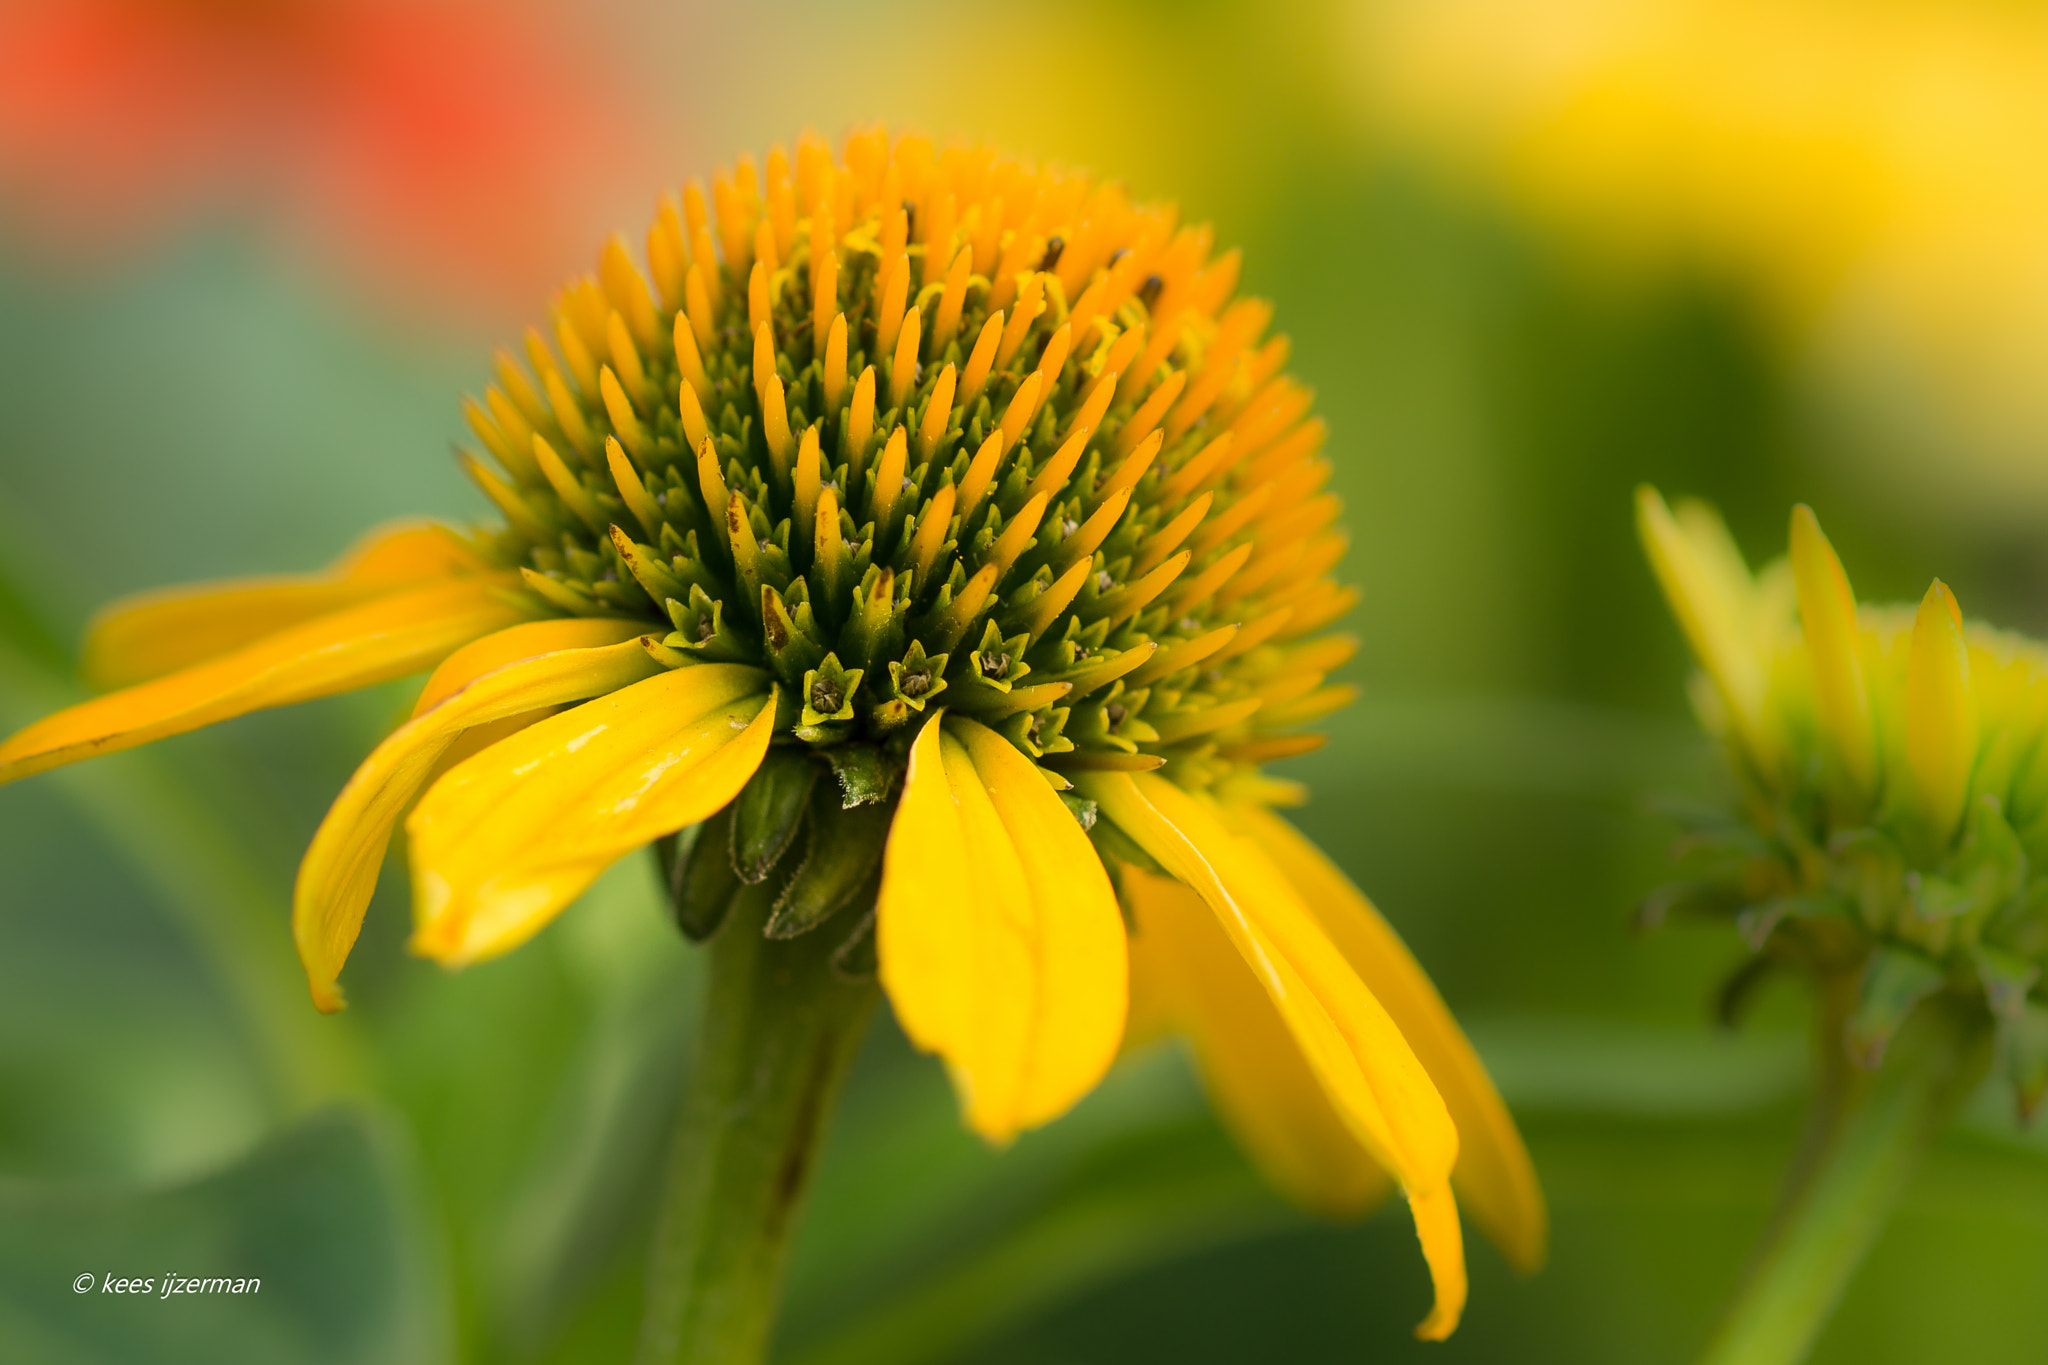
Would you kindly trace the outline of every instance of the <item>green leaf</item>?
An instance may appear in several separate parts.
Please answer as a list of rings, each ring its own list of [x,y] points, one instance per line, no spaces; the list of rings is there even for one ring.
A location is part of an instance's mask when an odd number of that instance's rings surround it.
[[[903,1296],[883,1301],[808,1348],[790,1353],[795,1365],[849,1365],[872,1360],[904,1365],[964,1358],[962,1350],[1094,1285],[1210,1247],[1295,1224],[1299,1219],[1267,1192],[1215,1124],[1199,1120],[1139,1133],[1096,1153],[1046,1201],[971,1253],[950,1258]]]
[[[190,1184],[155,1190],[119,1191],[20,1183],[0,1185],[0,1335],[10,1359],[61,1365],[167,1365],[402,1364],[446,1360],[450,1338],[442,1269],[414,1209],[410,1160],[387,1122],[360,1110],[330,1110],[261,1146],[236,1165]],[[168,1277],[222,1279],[242,1284],[244,1292],[162,1294]],[[146,1292],[118,1294],[103,1285],[123,1279],[145,1281]]]
[[[649,1194],[658,1187],[701,998],[703,954],[691,953],[634,988],[615,981],[562,1079],[520,1182],[490,1238],[495,1333],[526,1359],[556,1340],[604,1280],[644,1250],[652,1219]]]
[[[1042,1308],[1146,1264],[1295,1218],[1272,1197],[1209,1117],[1199,1083],[1179,1047],[1149,1048],[1125,1061],[1069,1115],[996,1151],[961,1126],[956,1098],[941,1071],[886,1026],[873,1041],[821,1163],[792,1271],[778,1360],[795,1362],[874,1359],[896,1364],[975,1357],[958,1351]]]

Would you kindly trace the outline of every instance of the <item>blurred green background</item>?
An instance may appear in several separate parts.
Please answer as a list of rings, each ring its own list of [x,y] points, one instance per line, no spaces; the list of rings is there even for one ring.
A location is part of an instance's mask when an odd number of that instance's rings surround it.
[[[1765,1216],[1798,1122],[1804,1002],[1775,987],[1738,1032],[1711,1023],[1713,991],[1744,951],[1725,928],[1629,929],[1672,835],[1657,802],[1712,796],[1717,769],[1682,700],[1686,661],[1632,540],[1629,493],[1640,480],[1719,502],[1753,559],[1778,553],[1792,501],[1815,505],[1867,601],[1915,596],[1937,572],[1976,616],[2048,631],[2047,509],[2025,474],[2042,433],[1917,357],[1955,354],[1910,311],[1858,308],[1862,237],[1798,227],[1803,276],[1771,254],[1770,180],[1716,172],[1668,214],[1600,215],[1633,192],[1624,166],[1599,184],[1516,150],[1532,113],[1492,49],[1544,26],[1545,6],[1463,2],[1425,45],[1398,5],[1100,4],[670,7],[359,3],[427,75],[408,87],[377,62],[325,73],[332,107],[385,109],[396,127],[347,144],[419,159],[370,212],[320,109],[273,88],[180,121],[227,73],[278,72],[296,1],[96,0],[81,9],[143,43],[155,112],[100,101],[134,72],[90,45],[37,49],[43,99],[0,95],[0,724],[9,729],[75,697],[71,653],[89,611],[118,593],[214,575],[315,568],[379,518],[483,513],[448,453],[489,354],[614,227],[636,238],[658,192],[744,149],[875,119],[1087,165],[1179,203],[1245,249],[1245,287],[1270,298],[1326,418],[1351,531],[1362,703],[1332,719],[1328,747],[1281,770],[1314,788],[1301,822],[1399,926],[1470,1031],[1524,1128],[1555,1212],[1551,1265],[1524,1281],[1475,1244],[1471,1309],[1448,1345],[1413,1343],[1428,1286],[1405,1213],[1335,1227],[1304,1220],[1265,1195],[1217,1127],[1177,1052],[1133,1058],[1071,1116],[996,1153],[959,1130],[941,1071],[879,1020],[829,1143],[799,1244],[777,1356],[789,1362],[1670,1361],[1694,1350]],[[34,1362],[623,1360],[635,1330],[654,1168],[686,1041],[699,963],[664,923],[649,866],[629,861],[526,950],[453,976],[405,955],[405,890],[386,881],[350,969],[351,1010],[323,1019],[305,1001],[285,921],[297,855],[350,768],[409,701],[401,685],[259,716],[0,790],[0,1357]],[[2048,1355],[2048,1147],[1985,1098],[1920,1177],[1817,1352],[1822,1361],[2038,1361]],[[1851,7],[1803,5],[1816,101],[1851,87],[1883,22]],[[79,1273],[263,1275],[260,1299],[123,1303],[71,1291]],[[1597,84],[1600,5],[1573,5],[1575,53],[1531,55],[1565,106],[1573,70]],[[1661,4],[1666,42],[1757,19],[1753,7]],[[546,107],[438,107],[439,73],[454,87],[546,91]],[[1711,107],[1657,168],[1664,188],[1716,154]],[[0,41],[40,33],[65,6],[0,4]],[[1718,212],[1754,220],[1739,252],[1695,226]],[[1738,148],[1775,145],[1747,107],[1726,115]],[[1420,71],[1436,82],[1427,108],[1380,95]],[[2010,24],[2014,7],[1962,8],[1953,23]],[[222,131],[260,116],[275,136],[249,142]],[[1956,176],[2018,174],[1993,156]]]

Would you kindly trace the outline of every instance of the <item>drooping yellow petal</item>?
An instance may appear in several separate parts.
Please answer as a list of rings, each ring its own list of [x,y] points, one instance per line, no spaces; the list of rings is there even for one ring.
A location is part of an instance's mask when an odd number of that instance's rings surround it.
[[[738,665],[708,664],[670,670],[534,724],[452,769],[429,789],[406,822],[414,868],[415,950],[452,966],[506,952],[539,930],[615,860],[631,850],[708,817],[733,799],[758,767],[772,730],[775,702],[761,671]]]
[[[1715,685],[1739,740],[1754,761],[1768,767],[1771,756],[1760,720],[1767,676],[1751,635],[1743,595],[1750,590],[1747,572],[1723,532],[1717,535],[1700,518],[1712,516],[1701,508],[1683,528],[1655,490],[1645,485],[1637,490],[1637,529],[1666,599],[1681,625],[1697,659]]]
[[[647,622],[621,618],[571,617],[524,622],[477,639],[450,654],[429,676],[410,714],[417,717],[476,680],[508,664],[557,651],[594,649],[636,638],[647,629]]]
[[[1126,1017],[1127,949],[1113,888],[1079,824],[1032,764],[1006,740],[972,721],[934,716],[915,741],[904,793],[886,849],[877,925],[881,980],[911,1040],[947,1059],[970,1127],[997,1143],[1062,1114],[1097,1083],[1115,1057]]]
[[[1419,1217],[1439,1191],[1447,1201],[1460,1139],[1440,1093],[1387,1012],[1359,978],[1269,857],[1253,843],[1231,832],[1213,806],[1153,774],[1084,773],[1076,784],[1141,849],[1203,897],[1272,1000],[1336,1111],[1354,1136],[1402,1187]],[[1437,1307],[1427,1326],[1438,1328],[1448,1305],[1461,1304],[1466,1290],[1462,1257],[1446,1254],[1440,1228],[1430,1231],[1439,1255],[1431,1264]]]
[[[1796,584],[1802,631],[1814,674],[1815,698],[1823,730],[1857,795],[1868,795],[1874,788],[1876,773],[1875,746],[1871,706],[1863,674],[1855,598],[1844,569],[1810,508],[1800,503],[1791,514],[1790,557]]]
[[[1267,993],[1201,898],[1181,882],[1127,869],[1119,883],[1134,924],[1130,945],[1134,1032],[1140,1010],[1190,1037],[1208,1093],[1225,1124],[1270,1184],[1296,1204],[1329,1217],[1355,1217],[1377,1205],[1391,1187],[1389,1179],[1339,1117]]]
[[[1451,1188],[1447,1186],[1424,1192],[1410,1192],[1410,1205],[1422,1250],[1436,1289],[1436,1298],[1429,1316],[1415,1330],[1415,1335],[1422,1340],[1440,1341],[1448,1338],[1457,1328],[1467,1296],[1467,1281],[1458,1208]]]
[[[1037,994],[1033,1048],[1018,1095],[1018,1120],[1025,1127],[1057,1117],[1095,1086],[1117,1055],[1127,1011],[1127,940],[1112,885],[1078,821],[1027,757],[996,733],[971,720],[955,716],[947,721],[948,731],[962,741],[976,776],[985,787],[1003,832],[1016,849],[1034,909]]]
[[[1947,586],[1937,579],[1923,598],[1916,615],[1908,656],[1905,738],[1907,765],[1913,804],[1935,838],[1945,844],[1961,818],[1978,749],[1980,722],[1959,606]]]
[[[419,713],[375,748],[337,797],[302,859],[294,894],[293,932],[315,1004],[325,1012],[337,1011],[344,1002],[335,980],[358,935],[395,822],[457,740],[476,727],[530,717],[547,708],[609,692],[650,676],[661,668],[639,641],[634,623],[593,619],[571,619],[520,624],[476,642],[453,655],[431,679]]]
[[[82,704],[30,725],[0,745],[0,782],[184,732],[248,712],[315,698],[399,677],[432,666],[465,643],[534,615],[534,610],[512,591],[509,576],[489,573],[394,592],[275,633],[200,664]]]
[[[1261,850],[1230,831],[1214,808],[1153,773],[1085,773],[1078,780],[1082,791],[1099,802],[1103,813],[1167,870],[1201,894],[1287,1019],[1341,1112],[1380,1162],[1407,1185],[1427,1186],[1448,1180],[1458,1147],[1455,1127],[1435,1086],[1388,1014],[1357,976],[1287,881]]]
[[[942,729],[936,712],[911,747],[903,790],[885,848],[876,929],[879,977],[904,1032],[919,1048],[951,1059],[973,1030],[975,984],[969,967],[978,959],[975,925],[960,892],[971,884],[968,848],[941,756]]]
[[[264,576],[157,590],[128,597],[103,609],[88,627],[81,666],[88,682],[100,690],[126,686],[161,676],[250,643],[262,637],[405,586],[484,571],[486,567],[452,530],[435,524],[408,521],[380,527],[367,534],[329,569],[313,574]]]
[[[1517,1269],[1530,1273],[1544,1262],[1547,1238],[1547,1211],[1536,1173],[1514,1123],[1484,1067],[1435,988],[1398,935],[1350,880],[1287,821],[1260,806],[1234,803],[1226,808],[1230,821],[1273,859],[1347,960],[1391,1016],[1437,1086],[1459,1133],[1459,1157],[1452,1176],[1459,1198]]]

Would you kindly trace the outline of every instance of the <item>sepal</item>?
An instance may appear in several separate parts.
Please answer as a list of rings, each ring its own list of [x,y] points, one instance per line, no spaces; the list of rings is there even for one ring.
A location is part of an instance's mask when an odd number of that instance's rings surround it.
[[[1946,977],[1938,965],[1920,953],[1883,944],[1873,950],[1863,974],[1858,1002],[1845,1028],[1845,1042],[1852,1060],[1866,1069],[1875,1069],[1882,1059],[1886,1047],[1916,1005],[1943,986]]]
[[[730,806],[700,824],[656,842],[655,848],[663,870],[676,927],[690,942],[701,943],[712,937],[721,927],[742,884],[734,871],[729,851],[733,810]]]
[[[858,899],[859,893],[874,882],[892,813],[888,804],[879,802],[842,809],[822,785],[813,794],[809,852],[779,895],[764,931],[770,938],[789,938],[812,930]]]
[[[730,851],[733,871],[743,881],[753,885],[765,881],[799,834],[805,821],[810,795],[820,773],[819,765],[807,754],[791,749],[771,749],[733,805]]]

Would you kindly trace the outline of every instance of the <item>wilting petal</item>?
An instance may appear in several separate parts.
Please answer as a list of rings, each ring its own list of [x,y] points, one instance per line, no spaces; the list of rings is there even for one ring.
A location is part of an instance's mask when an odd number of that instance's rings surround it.
[[[905,792],[889,836],[876,926],[881,979],[911,1040],[947,1059],[970,1125],[993,1142],[1059,1116],[1096,1084],[1117,1054],[1127,1006],[1127,956],[1122,921],[1106,874],[1077,821],[1028,759],[1001,737],[969,720],[932,718],[913,747]]]
[[[1518,1132],[1487,1073],[1432,983],[1393,929],[1335,865],[1285,820],[1262,807],[1245,804],[1226,807],[1229,821],[1269,854],[1362,980],[1389,1013],[1439,1089],[1459,1132],[1459,1157],[1452,1176],[1460,1200],[1519,1270],[1532,1271],[1544,1261],[1548,1215],[1535,1172]]]
[[[1091,773],[1081,776],[1080,789],[1099,803],[1102,812],[1164,868],[1199,892],[1262,984],[1343,1121],[1376,1161],[1396,1179],[1419,1214],[1427,1198],[1441,1189],[1448,1200],[1448,1181],[1458,1151],[1458,1135],[1438,1090],[1384,1008],[1371,994],[1263,850],[1231,832],[1212,806],[1153,774]],[[1462,1257],[1445,1253],[1439,1227],[1432,1266],[1438,1305],[1427,1326],[1435,1331],[1448,1305],[1461,1304],[1466,1293]]]
[[[1378,1204],[1391,1181],[1339,1117],[1275,1007],[1206,904],[1184,883],[1133,870],[1124,873],[1120,884],[1135,925],[1130,941],[1133,1013],[1142,999],[1165,1023],[1189,1035],[1213,1103],[1231,1132],[1271,1184],[1299,1205],[1327,1216],[1356,1216]]]
[[[428,696],[446,687],[434,703],[383,741],[357,770],[333,804],[303,858],[294,894],[293,933],[316,1006],[326,1012],[344,1004],[335,980],[360,930],[394,823],[459,737],[477,727],[534,716],[542,709],[610,692],[650,676],[661,668],[640,643],[633,623],[588,618],[525,623],[472,643],[445,662],[428,685]]]
[[[395,592],[276,633],[212,660],[82,704],[30,725],[0,745],[0,782],[184,732],[248,712],[315,698],[399,677],[433,665],[465,643],[533,615],[504,575],[478,575]]]
[[[82,670],[95,688],[121,687],[155,678],[242,647],[271,634],[402,588],[451,577],[482,572],[487,568],[451,529],[429,523],[401,522],[374,529],[330,568],[315,574],[263,576],[163,589],[131,596],[100,611],[87,629]]]
[[[452,769],[430,788],[406,823],[412,849],[417,950],[453,966],[507,951],[539,930],[618,857],[654,839],[706,818],[732,800],[758,767],[771,734],[775,706],[764,673],[740,665],[710,664],[670,670],[529,726]]]

